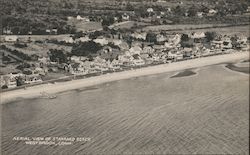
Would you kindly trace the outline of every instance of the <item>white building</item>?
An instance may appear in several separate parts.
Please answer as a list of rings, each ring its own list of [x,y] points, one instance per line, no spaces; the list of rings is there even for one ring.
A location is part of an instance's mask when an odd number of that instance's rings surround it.
[[[90,22],[89,18],[83,17],[82,17],[79,15],[77,15],[76,19],[80,21],[89,22]]]
[[[102,45],[106,45],[110,42],[105,38],[98,38],[93,41]]]
[[[17,36],[8,35],[10,36],[5,36],[5,41],[8,42],[15,42],[19,39],[18,38]]]
[[[149,13],[153,13],[154,12],[153,8],[148,8],[147,11]]]

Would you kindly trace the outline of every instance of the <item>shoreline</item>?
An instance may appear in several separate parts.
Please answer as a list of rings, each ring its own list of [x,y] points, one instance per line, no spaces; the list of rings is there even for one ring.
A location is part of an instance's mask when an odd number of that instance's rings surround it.
[[[71,81],[61,82],[54,84],[45,84],[28,87],[27,89],[19,89],[11,91],[1,92],[0,97],[0,104],[3,104],[17,100],[19,98],[27,99],[30,98],[35,98],[41,96],[41,92],[45,92],[49,94],[54,94],[67,91],[93,86],[114,81],[117,81],[137,77],[157,74],[176,71],[184,70],[193,68],[197,68],[222,63],[237,61],[244,59],[249,59],[249,51],[245,52],[241,52],[222,55],[218,55],[209,57],[205,57],[183,61],[167,64],[158,65],[154,66],[149,66],[149,67],[132,70],[125,71],[106,74],[92,77],[84,79],[80,79]]]

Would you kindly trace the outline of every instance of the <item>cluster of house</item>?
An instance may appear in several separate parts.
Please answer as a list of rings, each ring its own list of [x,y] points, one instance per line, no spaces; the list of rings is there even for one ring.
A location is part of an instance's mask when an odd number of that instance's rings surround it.
[[[58,62],[51,62],[49,56],[38,58],[38,62],[32,62],[34,67],[30,68],[26,72],[1,76],[0,80],[1,88],[12,88],[22,84],[30,84],[40,82],[42,82],[42,76],[46,75],[49,72],[58,72],[58,70],[62,70],[73,75],[85,75],[93,73],[100,73],[108,71],[112,71],[121,70],[125,68],[140,66],[146,66],[152,64],[166,63],[199,57],[226,53],[234,51],[232,36],[224,35],[225,36],[219,35],[208,44],[203,43],[206,37],[205,32],[194,32],[187,35],[192,41],[192,46],[182,46],[182,38],[183,34],[175,33],[170,34],[158,33],[156,36],[157,43],[152,43],[147,41],[147,32],[134,32],[128,35],[133,38],[131,45],[121,37],[109,38],[102,36],[92,40],[95,42],[101,44],[103,48],[96,53],[93,57],[93,59],[81,56],[70,56],[68,63],[59,64]],[[249,50],[249,46],[247,37],[243,36],[237,36],[235,40],[241,50]],[[86,42],[91,40],[86,36],[74,40],[70,37],[63,40],[66,42],[76,42],[74,41]]]
[[[77,75],[81,75],[112,70],[122,69],[125,67],[143,66],[148,65],[155,63],[166,63],[198,57],[227,53],[234,51],[233,44],[232,46],[231,36],[217,36],[209,45],[205,45],[203,42],[206,36],[204,32],[196,32],[189,34],[189,38],[193,39],[193,47],[185,47],[181,46],[181,40],[182,34],[173,34],[167,35],[159,34],[156,36],[158,44],[146,42],[146,34],[137,32],[131,33],[131,37],[135,38],[140,40],[134,40],[131,45],[121,39],[108,38],[102,37],[93,40],[93,41],[102,45],[103,49],[98,52],[94,59],[90,61],[87,57],[79,57],[75,56],[71,57],[71,63],[66,66],[65,69],[72,74]],[[247,51],[249,47],[246,36],[238,36],[237,41],[239,44],[241,50]],[[112,48],[109,44],[117,45],[119,49]],[[82,40],[88,40],[87,38]]]
[[[2,89],[12,88],[16,88],[15,87],[27,84],[41,83],[42,81],[42,79],[40,75],[38,74],[32,74],[28,75],[21,73],[12,73],[2,76],[0,76],[0,85]]]

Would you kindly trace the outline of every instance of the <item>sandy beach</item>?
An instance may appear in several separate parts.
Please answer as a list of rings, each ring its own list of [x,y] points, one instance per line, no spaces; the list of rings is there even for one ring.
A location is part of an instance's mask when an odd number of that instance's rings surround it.
[[[155,66],[133,70],[120,72],[116,73],[107,74],[99,76],[76,80],[65,82],[53,84],[45,84],[27,88],[28,89],[20,89],[1,93],[0,100],[1,98],[1,105],[8,102],[13,101],[19,98],[32,98],[41,96],[41,92],[45,92],[49,94],[53,94],[71,90],[92,86],[104,83],[136,77],[149,75],[162,73],[183,70],[193,68],[197,68],[220,63],[231,62],[237,61],[245,59],[249,59],[249,52],[240,52],[238,53],[234,53],[223,55],[214,56],[195,59],[184,61],[174,63]]]

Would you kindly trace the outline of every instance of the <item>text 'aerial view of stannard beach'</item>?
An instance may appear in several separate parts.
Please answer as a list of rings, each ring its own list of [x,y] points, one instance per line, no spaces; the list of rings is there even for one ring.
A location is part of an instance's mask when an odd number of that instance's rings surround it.
[[[0,115],[0,155],[191,155],[195,154],[204,155],[249,155],[249,84],[250,0],[1,0],[0,9]]]

